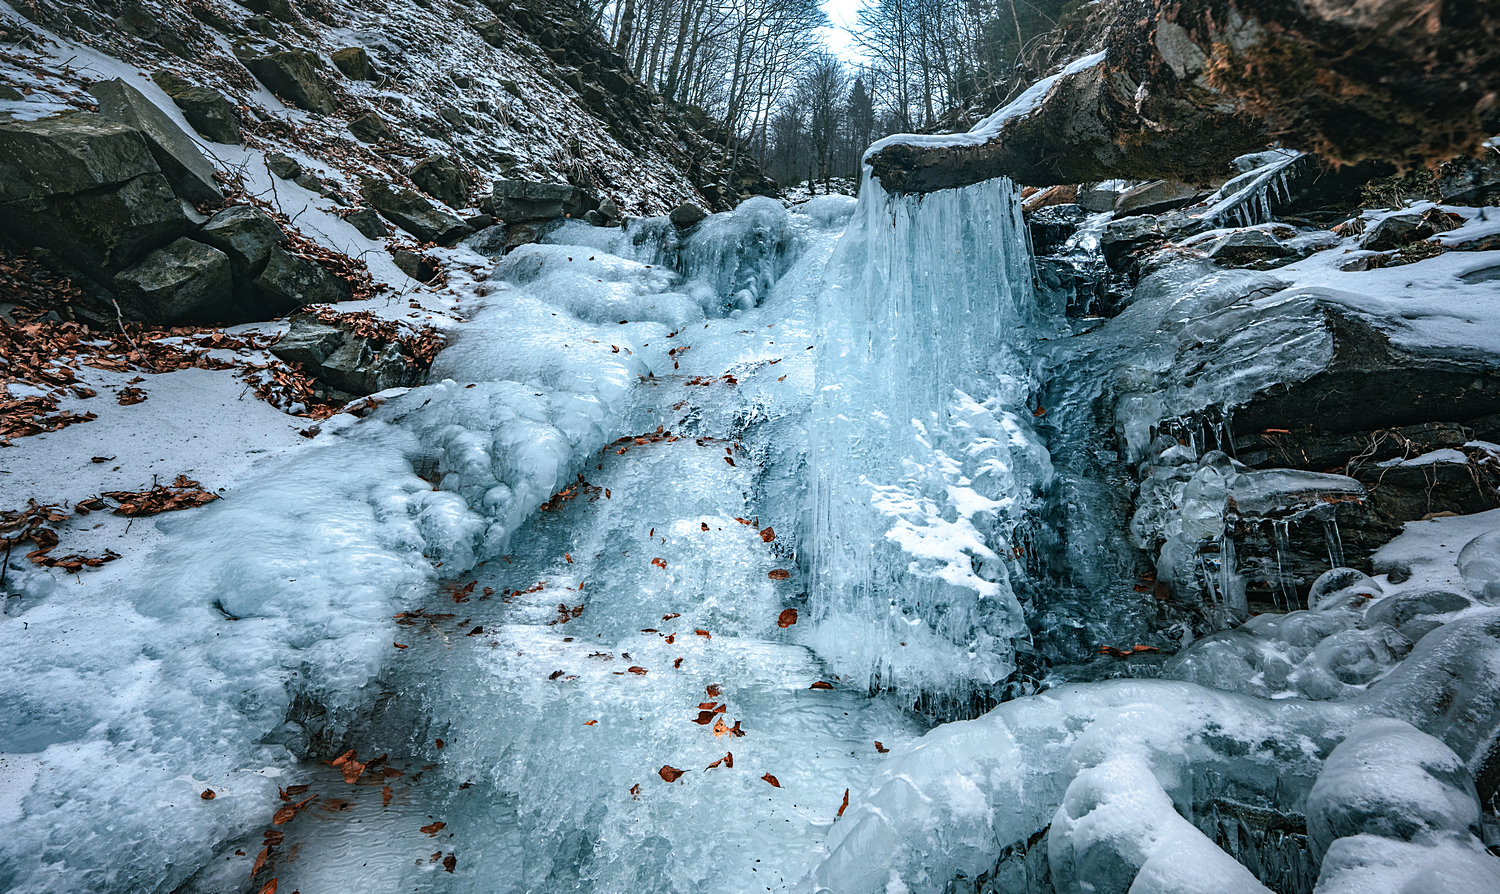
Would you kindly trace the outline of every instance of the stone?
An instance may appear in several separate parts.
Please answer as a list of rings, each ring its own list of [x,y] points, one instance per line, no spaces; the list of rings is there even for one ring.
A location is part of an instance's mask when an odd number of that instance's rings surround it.
[[[270,248],[264,268],[253,280],[254,285],[273,313],[282,315],[306,304],[331,303],[347,300],[353,292],[350,285],[318,264],[292,254],[277,245]]]
[[[1074,202],[1090,212],[1099,213],[1112,211],[1121,194],[1121,190],[1101,184],[1084,188],[1080,186]]]
[[[1291,257],[1296,253],[1271,234],[1262,230],[1239,230],[1218,238],[1208,252],[1208,257],[1223,266],[1240,267],[1262,262]]]
[[[365,48],[356,46],[333,51],[330,55],[332,62],[344,75],[352,80],[365,81],[373,81],[377,79],[378,75]]]
[[[453,161],[443,155],[432,155],[419,162],[411,171],[409,176],[413,183],[423,192],[454,208],[465,207],[467,195],[467,179]]]
[[[220,250],[227,256],[236,278],[249,279],[255,277],[263,270],[273,246],[287,244],[287,237],[279,225],[266,213],[250,205],[235,205],[218,212],[195,234],[197,239]]]
[[[236,0],[243,6],[253,12],[283,23],[291,23],[295,21],[296,17],[288,0]]]
[[[568,184],[511,180],[498,180],[493,184],[491,199],[491,214],[507,222],[546,220],[562,217],[568,213],[567,206],[575,202],[576,188]]]
[[[1442,203],[1454,205],[1478,205],[1493,204],[1495,199],[1500,196],[1500,149],[1490,148],[1479,158],[1462,158],[1446,163],[1439,169],[1438,182],[1438,192]]]
[[[398,250],[392,254],[394,263],[401,271],[414,280],[421,282],[428,282],[437,274],[438,266],[419,253],[408,250]]]
[[[133,317],[157,324],[172,325],[192,320],[213,321],[233,316],[231,264],[228,257],[217,249],[184,237],[152,252],[114,277],[113,283],[122,307],[128,309]]]
[[[174,74],[164,71],[159,71],[152,75],[153,81],[169,96],[182,112],[185,119],[200,135],[214,142],[237,145],[242,142],[238,112],[234,104],[217,91],[207,87],[192,85]]]
[[[1113,209],[1117,216],[1161,213],[1186,206],[1207,193],[1197,187],[1175,180],[1155,180],[1127,190],[1118,196]]]
[[[277,35],[277,30],[275,25],[270,19],[263,15],[253,15],[245,21],[245,26],[252,31],[263,36],[274,39]]]
[[[390,235],[387,225],[381,218],[378,212],[367,205],[354,209],[343,218],[365,237],[371,239],[381,239]]]
[[[669,216],[672,223],[679,228],[687,228],[695,225],[701,221],[707,216],[707,212],[699,206],[689,202],[684,202],[672,210]]]
[[[496,219],[490,214],[481,213],[470,217],[465,218],[465,223],[477,232],[495,225]]]
[[[596,227],[602,227],[607,226],[608,222],[606,218],[596,210],[590,210],[585,213],[583,218],[586,223]]]
[[[604,217],[606,221],[614,221],[620,219],[620,212],[618,206],[614,200],[609,198],[604,198],[601,202],[597,210],[600,215]]]
[[[302,169],[300,163],[285,154],[273,152],[265,154],[265,164],[272,174],[281,179],[286,180],[294,179],[302,173]]]
[[[348,129],[355,138],[361,142],[368,143],[377,143],[391,138],[391,133],[384,122],[377,113],[372,111],[359,116],[351,120],[348,125]]]
[[[110,282],[113,274],[189,231],[191,224],[152,155],[145,137],[137,130],[97,114],[78,114],[32,122],[0,121],[0,227],[20,243],[45,247],[102,284]]]
[[[1361,248],[1374,251],[1386,251],[1426,239],[1434,235],[1436,231],[1419,211],[1411,211],[1392,214],[1382,219],[1365,233],[1361,241]]]
[[[398,227],[422,241],[448,244],[470,233],[471,229],[458,217],[436,206],[416,192],[376,180],[365,180],[361,193],[367,202]]]
[[[504,46],[505,41],[506,29],[502,22],[498,18],[480,22],[474,26],[476,31],[485,42],[494,47],[499,48]]]
[[[325,115],[335,113],[337,105],[317,69],[318,61],[314,54],[300,49],[272,53],[243,60],[245,67],[274,94],[303,110]]]
[[[161,110],[135,88],[117,78],[93,83],[87,90],[99,106],[100,113],[111,119],[136,129],[145,136],[158,166],[178,196],[197,204],[223,202],[223,195],[216,185],[213,168],[190,138]]]
[[[292,181],[306,190],[320,194],[326,192],[326,186],[325,182],[315,175],[310,172],[304,170],[291,179]]]
[[[295,362],[325,385],[351,395],[366,395],[396,387],[414,387],[425,382],[426,371],[401,353],[398,345],[359,336],[345,329],[309,316],[299,315],[292,318],[289,332],[269,350],[286,362]]]

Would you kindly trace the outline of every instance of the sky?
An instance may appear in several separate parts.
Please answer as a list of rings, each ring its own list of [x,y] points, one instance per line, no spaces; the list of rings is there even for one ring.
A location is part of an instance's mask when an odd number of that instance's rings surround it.
[[[867,62],[864,54],[854,41],[851,32],[857,24],[857,15],[860,8],[865,5],[865,0],[827,0],[821,5],[830,20],[831,27],[819,29],[822,37],[829,50],[837,55],[846,62],[858,65]]]

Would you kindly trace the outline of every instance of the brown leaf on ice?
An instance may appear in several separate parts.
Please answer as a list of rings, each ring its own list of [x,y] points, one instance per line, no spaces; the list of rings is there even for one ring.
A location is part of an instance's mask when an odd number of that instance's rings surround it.
[[[779,615],[777,623],[779,628],[785,629],[796,624],[798,620],[798,611],[794,608],[786,608]]]
[[[714,712],[710,710],[701,710],[698,714],[697,718],[691,722],[701,725],[707,725],[715,720],[716,716]],[[716,733],[717,734],[717,726]]]
[[[435,747],[440,750],[445,747],[445,741],[441,738],[435,738]]]
[[[456,856],[451,852],[443,858],[442,863],[445,871],[449,873],[454,873],[456,866]]]
[[[878,739],[874,744],[876,749],[878,753],[883,754],[887,753],[891,750],[885,747]]]
[[[700,629],[695,629],[695,634],[706,639],[712,639],[710,632],[704,629],[698,628]]]
[[[674,782],[684,774],[684,771],[674,768],[669,765],[663,765],[658,772],[659,776],[665,781],[669,783]]]
[[[762,780],[774,787],[779,788],[782,786],[774,775],[767,773],[761,777]]]
[[[684,659],[681,657],[677,657],[679,658],[674,659],[673,665],[674,669],[679,669]]]
[[[763,542],[772,542],[775,538],[775,533],[773,527],[768,526],[759,532],[760,537]]]
[[[200,798],[204,800],[212,800],[216,797],[216,793],[211,789],[206,789],[200,794]]]
[[[724,461],[732,467],[736,465],[732,457],[728,456],[723,457]]]
[[[675,644],[675,633],[665,636],[664,642],[667,644]]]
[[[706,522],[700,522],[701,531],[706,532],[710,529]]]
[[[721,687],[717,684],[710,684],[704,688],[706,692],[710,697],[718,698],[721,694]]]
[[[262,887],[258,893],[259,894],[275,894],[278,887],[278,879],[273,878]]]
[[[596,719],[591,719],[583,724],[586,726],[592,726],[596,725],[598,721]]]
[[[392,786],[386,785],[382,787],[382,806],[388,806],[392,800],[393,794]]]
[[[648,669],[640,666],[632,666],[627,669],[629,673],[643,676],[648,673]]]
[[[656,557],[651,560],[650,564],[656,567],[663,569],[667,567],[666,561],[660,557]]]
[[[842,802],[836,813],[836,817],[842,817],[848,806],[849,800],[849,788],[844,791]]]
[[[785,569],[775,569],[768,572],[768,577],[773,580],[787,580],[790,576],[790,572]]]
[[[733,768],[734,762],[732,752],[727,752],[725,756],[715,761],[709,765],[705,769],[713,769],[718,767],[722,764],[727,768]]]
[[[629,790],[633,800],[639,800],[640,790],[641,792],[640,785],[637,783],[632,786],[630,790]]]
[[[816,681],[810,685],[809,689],[822,690],[830,690],[834,688],[833,685],[825,681]]]
[[[680,613],[674,613],[670,613],[662,615],[662,620],[665,621],[673,619],[680,617]]]
[[[446,822],[436,821],[420,828],[421,832],[428,835],[435,835],[446,827]]]
[[[252,878],[263,868],[271,852],[271,846],[267,845],[260,851],[255,860],[250,874]]]

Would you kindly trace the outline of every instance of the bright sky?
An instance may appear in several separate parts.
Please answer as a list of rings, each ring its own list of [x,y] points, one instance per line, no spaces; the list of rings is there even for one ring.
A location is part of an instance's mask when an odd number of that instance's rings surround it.
[[[820,29],[821,36],[830,50],[846,62],[857,65],[862,64],[866,61],[863,52],[855,43],[850,32],[857,25],[857,15],[860,8],[865,5],[865,0],[827,0],[822,5],[833,27]]]

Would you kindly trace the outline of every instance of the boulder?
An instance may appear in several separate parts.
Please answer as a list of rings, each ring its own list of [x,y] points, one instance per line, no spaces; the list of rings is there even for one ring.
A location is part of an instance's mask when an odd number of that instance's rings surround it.
[[[242,60],[245,67],[274,94],[303,110],[326,115],[335,112],[337,105],[318,71],[318,59],[311,53],[300,49],[271,53]]]
[[[251,205],[236,205],[218,212],[196,234],[197,239],[220,250],[228,257],[236,278],[252,279],[263,270],[273,247],[286,244],[287,237],[278,224],[266,213]]]
[[[1490,147],[1480,158],[1460,158],[1440,167],[1438,179],[1438,191],[1443,204],[1468,205],[1485,205],[1500,195],[1500,149]]]
[[[1241,267],[1294,256],[1295,252],[1271,234],[1262,230],[1240,230],[1228,234],[1216,240],[1208,252],[1208,257],[1223,266]]]
[[[223,195],[216,185],[213,168],[189,136],[144,95],[120,78],[92,83],[88,89],[104,116],[140,131],[146,137],[151,152],[163,174],[179,197],[194,203],[215,203],[223,201]]]
[[[618,206],[614,200],[606,197],[600,204],[596,211],[607,221],[614,221],[620,219],[620,212]]]
[[[707,212],[699,206],[689,202],[684,202],[672,210],[669,216],[672,223],[679,228],[687,228],[695,225],[707,217]]]
[[[361,193],[368,203],[398,227],[422,241],[448,244],[470,233],[470,227],[454,215],[436,206],[416,192],[371,179],[364,182]]]
[[[1452,227],[1444,222],[1441,229],[1433,224],[1436,216],[1413,210],[1392,214],[1382,219],[1366,232],[1361,241],[1361,248],[1374,251],[1387,251],[1429,238],[1439,232]]]
[[[1156,214],[1186,206],[1206,193],[1197,187],[1175,180],[1166,179],[1152,181],[1127,190],[1117,197],[1113,209],[1117,216],[1147,214]]]
[[[212,321],[233,317],[231,262],[225,254],[212,247],[183,237],[149,254],[114,277],[113,284],[121,305],[135,317],[153,323],[171,325],[193,320]]]
[[[282,153],[271,152],[265,155],[265,164],[272,174],[283,180],[292,180],[301,175],[302,167],[296,160]]]
[[[0,227],[22,244],[45,246],[101,283],[110,283],[114,273],[140,259],[145,254],[187,233],[191,226],[167,180],[162,175],[143,134],[132,128],[96,114],[78,114],[32,122],[0,121]]]
[[[1078,205],[1091,212],[1100,213],[1112,211],[1122,194],[1120,190],[1106,183],[1080,188],[1074,201]]]
[[[378,212],[368,206],[362,206],[348,213],[344,218],[348,222],[358,231],[368,239],[381,239],[390,235],[387,225],[381,218]]]
[[[499,48],[504,46],[506,31],[505,27],[499,19],[492,19],[478,23],[474,26],[476,31],[484,41],[494,47]]]
[[[409,176],[412,181],[421,191],[453,208],[460,208],[464,206],[468,191],[467,178],[452,160],[442,155],[432,155],[419,162],[411,171]]]
[[[215,142],[239,145],[242,141],[237,110],[234,104],[217,91],[207,87],[195,86],[170,72],[158,71],[152,77],[154,82],[169,96],[182,112],[185,119],[200,135]]]
[[[306,304],[331,303],[347,300],[353,291],[347,282],[329,272],[320,265],[289,253],[278,245],[270,247],[264,268],[252,282],[273,313],[282,315]]]
[[[344,75],[352,80],[367,81],[377,80],[378,75],[365,48],[356,46],[333,51],[330,55],[332,62]]]
[[[398,268],[409,277],[420,282],[428,282],[437,274],[438,266],[419,253],[408,250],[398,250],[392,254],[393,261]]]
[[[567,214],[567,206],[575,201],[576,188],[568,184],[511,180],[495,181],[492,190],[491,215],[509,222],[556,219]]]
[[[379,115],[372,111],[359,116],[351,120],[348,125],[349,132],[358,140],[365,143],[377,143],[391,138],[391,133]]]
[[[253,12],[283,23],[291,23],[295,21],[296,17],[288,0],[237,0],[241,5]]]
[[[350,331],[310,316],[300,315],[292,318],[289,332],[269,350],[284,361],[297,363],[325,385],[349,395],[367,395],[393,387],[413,387],[423,383],[427,372],[401,353],[398,345],[356,335]]]

